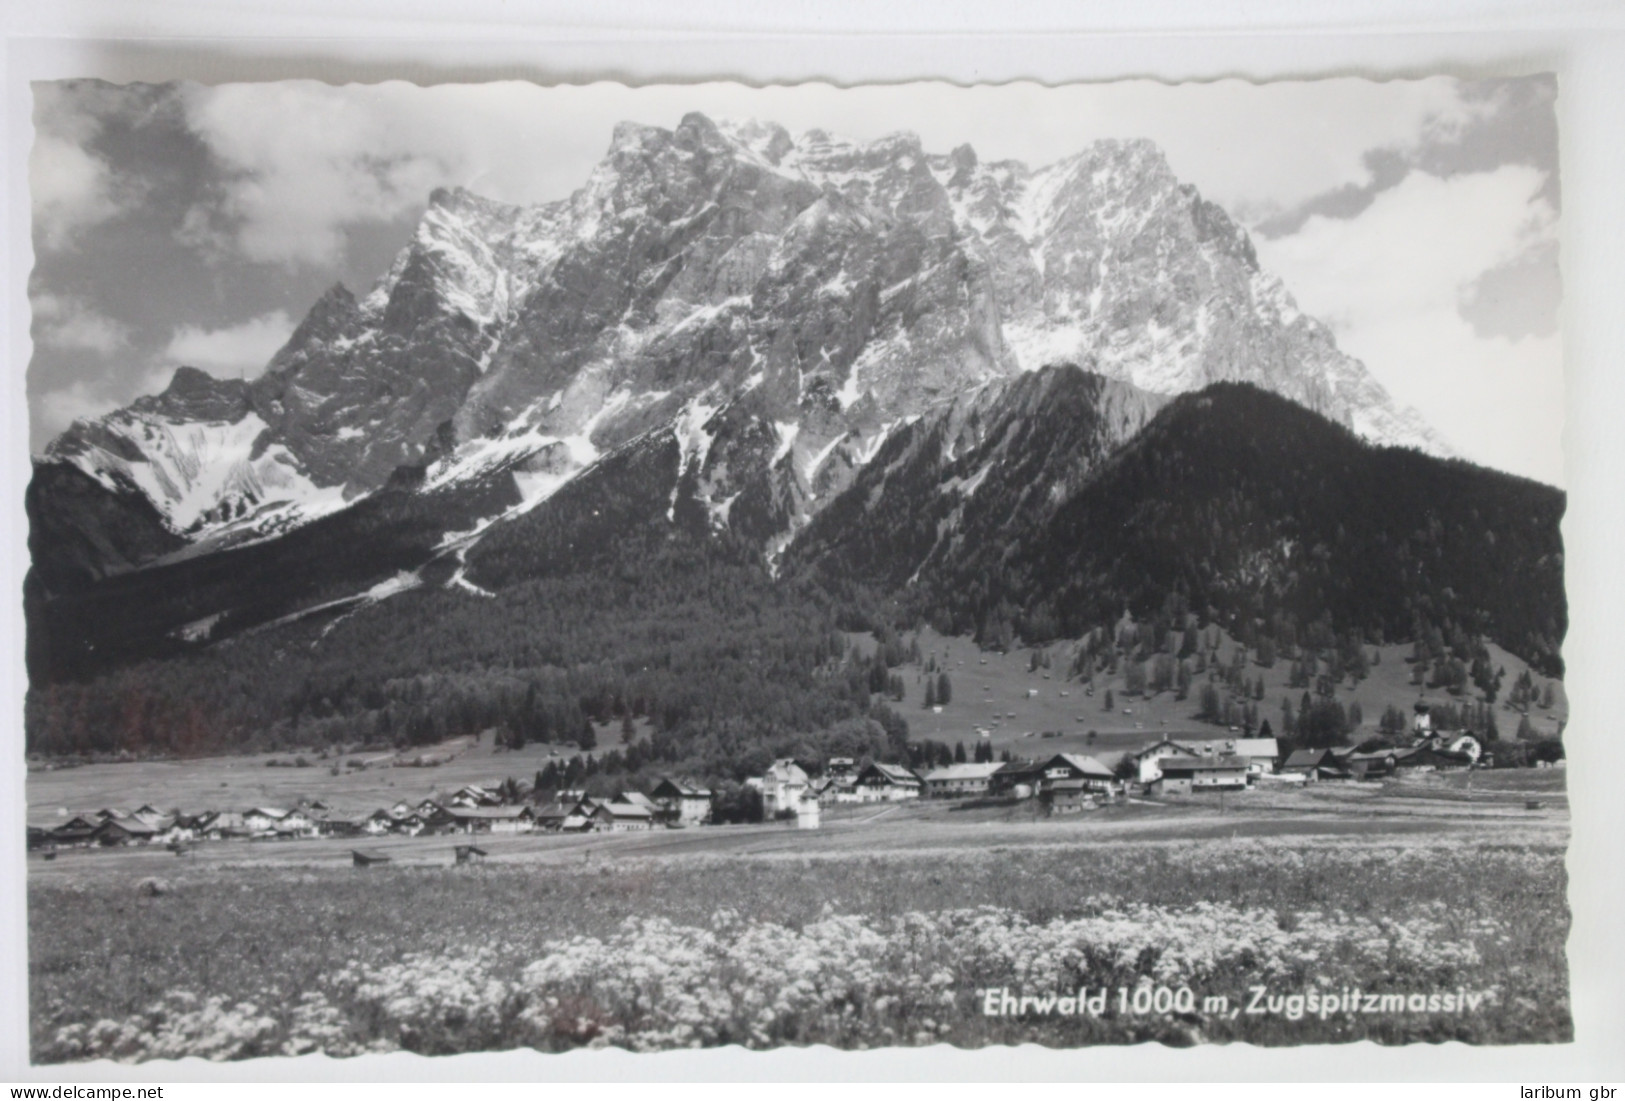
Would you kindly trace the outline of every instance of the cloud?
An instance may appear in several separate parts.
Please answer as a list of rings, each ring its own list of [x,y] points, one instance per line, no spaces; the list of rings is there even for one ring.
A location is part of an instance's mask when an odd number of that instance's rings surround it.
[[[1541,197],[1555,209],[1560,203],[1556,141],[1555,79],[1550,74],[1461,85],[1454,109],[1427,116],[1413,131],[1390,143],[1367,149],[1360,157],[1367,178],[1348,182],[1266,215],[1255,208],[1251,232],[1270,238],[1295,233],[1312,215],[1351,218],[1365,210],[1378,194],[1395,186],[1414,169],[1445,179],[1463,173],[1486,172],[1504,164],[1527,164],[1546,173]]]
[[[209,199],[186,214],[186,233],[196,242],[230,242],[246,259],[269,263],[331,265],[343,258],[346,224],[392,220],[424,204],[429,191],[451,177],[446,160],[434,148],[449,138],[444,126],[416,125],[398,109],[397,96],[366,88],[337,89],[308,82],[285,82],[264,85],[188,86],[184,98],[187,122],[215,157],[220,174]]]
[[[53,252],[68,247],[81,232],[129,210],[138,199],[142,187],[134,181],[120,178],[106,157],[94,147],[104,130],[107,118],[129,108],[118,89],[110,92],[91,87],[92,82],[37,83],[33,84],[36,137],[28,165],[36,245]]]
[[[111,170],[106,161],[71,142],[51,135],[41,135],[37,139],[30,158],[29,173],[37,245],[47,250],[60,250],[69,244],[80,231],[119,214],[122,205],[115,199]]]
[[[78,419],[98,417],[118,407],[117,402],[88,383],[82,380],[37,396],[35,403],[36,416],[46,438],[54,438]]]
[[[1486,274],[1541,254],[1555,240],[1556,214],[1541,196],[1545,174],[1526,165],[1505,165],[1492,171],[1442,178],[1417,171],[1377,197],[1355,218],[1310,217],[1296,235],[1256,242],[1261,261],[1285,280],[1303,309],[1332,325],[1341,348],[1362,360],[1399,401],[1413,406],[1467,457],[1557,485],[1562,482],[1562,348],[1560,335],[1509,337],[1473,323],[1462,312]]]
[[[209,329],[188,325],[177,329],[159,358],[166,364],[194,366],[217,375],[257,376],[292,334],[295,324],[286,311],[278,309],[236,325],[218,329]]]
[[[46,293],[32,295],[35,343],[61,351],[82,351],[108,356],[125,348],[129,343],[130,331],[123,323],[98,313],[77,299]]]

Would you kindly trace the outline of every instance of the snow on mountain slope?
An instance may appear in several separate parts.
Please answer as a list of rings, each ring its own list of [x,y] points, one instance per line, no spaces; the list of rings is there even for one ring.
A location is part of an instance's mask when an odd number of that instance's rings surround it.
[[[133,484],[147,497],[174,531],[187,535],[277,531],[293,513],[301,522],[344,506],[343,489],[316,485],[284,445],[266,443],[267,424],[247,407],[241,382],[218,382],[199,372],[182,368],[162,394],[141,400],[96,421],[77,425],[50,445],[45,457],[75,465],[112,492]]]

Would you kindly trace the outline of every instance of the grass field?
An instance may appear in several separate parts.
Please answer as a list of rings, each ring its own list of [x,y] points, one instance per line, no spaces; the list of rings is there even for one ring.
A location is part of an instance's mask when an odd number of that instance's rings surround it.
[[[527,781],[550,760],[568,759],[574,748],[533,743],[517,751],[496,747],[489,733],[481,740],[457,739],[443,746],[321,755],[315,750],[166,761],[99,763],[56,769],[32,765],[26,780],[30,821],[47,824],[71,814],[150,803],[162,810],[245,809],[258,805],[287,807],[318,798],[340,813],[363,814],[405,798],[410,802],[453,792],[467,783],[494,785],[509,776]],[[926,627],[917,635],[923,657],[948,670],[954,689],[952,702],[937,712],[923,708],[923,668],[912,664],[900,667],[908,698],[897,707],[910,724],[912,737],[975,746],[978,728],[988,729],[994,750],[1030,757],[1056,752],[1086,752],[1110,764],[1120,755],[1168,735],[1202,744],[1234,736],[1223,728],[1195,720],[1196,699],[1176,700],[1170,691],[1146,699],[1125,696],[1121,678],[1096,677],[1094,696],[1066,677],[1070,643],[1048,647],[1051,669],[1029,672],[1029,651],[983,652],[970,639],[939,636]],[[1359,702],[1370,734],[1388,702],[1408,710],[1418,691],[1408,683],[1407,647],[1386,646],[1367,680],[1338,692],[1342,702]],[[1273,668],[1250,667],[1249,677],[1263,676],[1267,690],[1259,714],[1278,725],[1281,697],[1299,698],[1303,689],[1288,689],[1288,663],[1278,662]],[[1531,720],[1545,734],[1567,718],[1567,704],[1560,682],[1554,682],[1557,699],[1551,710],[1532,709]],[[596,725],[597,753],[620,747],[624,741],[618,724]],[[1508,684],[1527,667],[1519,660],[1491,645],[1492,658],[1507,669]],[[420,756],[445,760],[434,768],[390,767]],[[1501,711],[1502,737],[1512,737],[1517,715]],[[267,760],[291,761],[302,755],[311,767],[266,767]],[[1114,690],[1114,710],[1103,710],[1106,688]],[[639,719],[634,737],[648,734],[647,720]],[[853,635],[855,642],[873,648],[873,637]],[[369,762],[365,770],[345,767],[351,759]],[[1225,637],[1220,654],[1229,654],[1233,644]]]
[[[1568,818],[1563,769],[1416,775],[1381,783],[1266,784],[1230,795],[1142,798],[1075,815],[1042,818],[1033,802],[978,805],[942,802],[828,808],[819,831],[768,824],[611,834],[492,837],[482,866],[454,867],[451,837],[369,837],[391,864],[357,870],[346,840],[208,843],[181,859],[159,847],[59,852],[51,862],[31,856],[28,891],[32,1053],[37,1062],[411,1050],[427,1053],[612,1044],[643,1050],[695,1045],[1105,1043],[1413,1041],[1554,1042],[1569,1038],[1564,864]],[[112,805],[241,809],[318,799],[349,813],[531,774],[569,747],[494,748],[488,736],[421,750],[328,756],[304,768],[266,767],[267,755],[30,768],[27,788],[31,822]],[[1194,720],[1192,700],[1124,698],[1120,682],[1097,678],[1095,697],[1065,677],[1066,647],[1051,648],[1051,669],[1030,672],[1028,651],[999,655],[925,631],[919,646],[951,675],[955,698],[939,712],[922,709],[923,669],[903,667],[912,735],[974,745],[978,725],[1019,756],[1077,749],[1106,759],[1167,734],[1204,743],[1230,735]],[[1372,729],[1384,706],[1416,699],[1400,647],[1386,647],[1368,679],[1339,698],[1358,700]],[[1277,716],[1288,669],[1265,669],[1264,717]],[[1545,731],[1567,716],[1559,684],[1557,705],[1532,717]],[[600,751],[619,745],[618,727],[598,728]],[[444,760],[434,768],[404,767],[420,753]],[[1523,666],[1497,651],[1512,679]]]
[[[1072,642],[1039,648],[1050,657],[1051,668],[1029,671],[1031,650],[1017,649],[1005,654],[981,650],[968,638],[944,637],[924,627],[917,636],[923,659],[948,672],[953,690],[951,702],[938,713],[925,709],[923,667],[911,664],[901,667],[908,696],[898,709],[909,722],[912,736],[975,746],[978,728],[989,729],[994,750],[1029,756],[1047,752],[1086,752],[1110,758],[1166,735],[1212,741],[1234,736],[1221,727],[1196,720],[1198,677],[1187,700],[1179,701],[1169,691],[1147,698],[1127,696],[1121,671],[1116,677],[1096,675],[1093,696],[1065,674],[1072,660]],[[1369,648],[1381,657],[1357,687],[1342,686],[1336,696],[1341,703],[1359,702],[1367,732],[1374,735],[1385,706],[1392,704],[1407,712],[1420,693],[1409,683],[1408,644]],[[1271,668],[1249,665],[1248,679],[1264,678],[1265,696],[1258,704],[1259,715],[1279,731],[1282,697],[1297,702],[1305,689],[1289,687],[1290,663],[1278,660]],[[1552,709],[1531,708],[1530,718],[1539,733],[1550,736],[1567,717],[1567,703],[1561,682],[1553,681],[1555,701]],[[1491,663],[1506,670],[1505,692],[1528,666],[1522,660],[1490,644]],[[1503,739],[1513,737],[1520,715],[1503,709],[1496,712]],[[1235,642],[1221,633],[1220,655],[1228,661]],[[1438,691],[1425,693],[1430,700],[1460,702]],[[1114,710],[1104,710],[1105,690],[1113,691]],[[1044,731],[1059,732],[1060,738],[1042,739]]]
[[[644,1050],[701,1044],[828,1043],[844,1047],[926,1043],[1332,1042],[1336,1040],[1550,1042],[1568,1038],[1564,854],[1568,824],[1560,770],[1478,776],[1470,790],[1459,777],[1230,796],[1138,801],[1090,813],[1035,820],[1029,806],[956,807],[950,804],[841,808],[816,832],[766,825],[607,835],[493,838],[484,866],[452,868],[450,838],[381,838],[392,865],[356,870],[342,841],[221,842],[180,860],[158,849],[72,852],[32,863],[29,892],[32,1050],[36,1062],[381,1050],[456,1051],[613,1044]],[[1343,1012],[1355,987],[1422,1008]],[[1041,999],[1008,1016],[986,1016],[987,989]],[[1337,997],[1337,1012],[1307,1011],[1307,992]],[[1471,1010],[1426,997],[1473,993]]]
[[[288,807],[319,798],[341,813],[368,813],[402,799],[411,801],[454,792],[470,782],[493,786],[510,776],[528,783],[549,760],[561,761],[576,753],[574,748],[532,742],[517,751],[495,746],[489,734],[480,739],[462,738],[440,745],[400,751],[380,750],[323,756],[314,751],[220,756],[191,759],[95,763],[66,768],[31,767],[26,778],[30,821],[49,823],[53,818],[115,806],[130,809],[147,802],[161,810],[247,809],[257,805]],[[597,726],[597,752],[606,752],[623,744],[618,724]],[[266,761],[290,762],[303,755],[310,767],[268,767]],[[411,767],[407,763],[419,757],[445,760],[434,767]],[[349,760],[365,761],[367,768],[346,767]],[[639,734],[648,732],[646,725],[638,723]]]

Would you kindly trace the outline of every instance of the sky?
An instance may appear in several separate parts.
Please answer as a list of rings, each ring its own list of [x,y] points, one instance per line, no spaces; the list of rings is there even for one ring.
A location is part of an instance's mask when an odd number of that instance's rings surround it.
[[[1413,406],[1462,457],[1561,486],[1562,355],[1557,235],[1560,207],[1554,77],[1487,80],[1318,81],[961,86],[927,83],[837,88],[829,85],[545,86],[516,82],[458,85],[281,83],[116,85],[96,81],[36,82],[31,181],[35,267],[30,282],[34,348],[29,374],[32,447],[37,451],[76,417],[98,415],[162,388],[180,363],[223,376],[255,377],[320,294],[336,280],[364,293],[410,236],[433,188],[455,184],[512,203],[561,199],[583,184],[622,119],[672,128],[691,109],[721,118],[774,120],[794,133],[818,127],[859,141],[909,129],[934,153],[969,143],[982,159],[1048,164],[1103,138],[1147,137],[1161,145],[1174,171],[1250,229],[1261,261],[1404,404]]]

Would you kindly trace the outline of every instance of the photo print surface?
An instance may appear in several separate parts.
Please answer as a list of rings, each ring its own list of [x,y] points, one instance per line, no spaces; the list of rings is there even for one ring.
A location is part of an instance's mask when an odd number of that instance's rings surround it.
[[[627,1048],[952,1045],[1553,1043],[1571,1039],[1567,962],[1561,303],[1555,77],[961,86],[114,84],[82,79],[34,84],[26,725],[31,1058],[36,1062]]]

